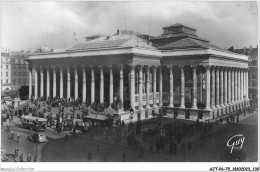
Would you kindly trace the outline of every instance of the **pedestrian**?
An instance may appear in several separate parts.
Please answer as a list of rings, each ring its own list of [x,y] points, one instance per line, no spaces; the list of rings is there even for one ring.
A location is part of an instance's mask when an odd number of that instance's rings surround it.
[[[29,153],[27,157],[27,162],[31,162],[31,154]]]
[[[239,117],[237,115],[236,120],[238,124],[239,121]]]
[[[88,161],[92,161],[92,153],[90,152],[88,152],[88,159],[87,157]]]
[[[24,162],[23,158],[23,154],[22,153],[19,157],[19,162]]]
[[[18,133],[17,137],[17,141],[19,144],[20,135]]]
[[[12,130],[11,135],[11,140],[15,139],[14,138],[14,132]]]
[[[127,153],[123,152],[122,157],[122,161],[125,162],[126,158],[126,154]]]
[[[18,148],[15,148],[15,152],[14,153],[15,157],[18,157]]]

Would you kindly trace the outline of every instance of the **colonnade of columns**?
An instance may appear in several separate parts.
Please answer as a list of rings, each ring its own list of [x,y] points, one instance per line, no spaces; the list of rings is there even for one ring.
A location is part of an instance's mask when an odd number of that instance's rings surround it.
[[[204,66],[205,76],[205,110],[215,109],[243,102],[248,99],[248,70],[243,68],[234,68],[230,67],[214,66],[208,65]],[[191,64],[192,74],[192,109],[197,109],[197,66]],[[184,66],[178,66],[180,73],[181,82],[180,93],[180,108],[185,108],[185,79]],[[173,66],[167,66],[169,70],[169,87],[170,85],[169,92],[169,103],[168,107],[174,107],[174,103],[173,84],[174,80],[173,75]]]
[[[204,65],[205,77],[205,109],[208,110],[228,106],[248,100],[248,70],[243,68],[225,67]],[[137,70],[139,82],[138,90],[139,96],[137,109],[142,110],[143,108],[143,82],[145,82],[146,92],[146,102],[145,109],[151,109],[150,98],[150,83],[152,82],[153,98],[152,107],[157,107],[157,91],[156,85],[157,80],[156,76],[158,70],[159,82],[159,106],[163,106],[162,91],[163,84],[162,73],[162,67],[134,65],[129,65],[130,79],[130,103],[131,107],[135,107],[135,73]],[[32,97],[32,73],[35,77],[34,90],[34,96],[35,98],[44,96],[44,78],[43,67],[39,67],[39,71],[34,67],[29,72],[29,96]],[[57,96],[56,91],[57,90],[56,85],[57,81],[56,77],[57,73],[55,65],[50,68],[46,67],[46,96],[49,97],[51,92],[50,91],[51,86],[50,77],[50,72],[52,68],[53,83],[52,89],[53,87],[52,95],[53,97]],[[191,65],[192,73],[192,109],[197,109],[197,65]],[[184,66],[178,66],[180,71],[181,84],[180,93],[180,108],[185,108],[185,77]],[[173,66],[167,66],[169,70],[169,107],[174,107],[174,89]],[[116,66],[119,68],[119,98],[124,101],[124,65],[120,64]],[[113,81],[113,66],[109,64],[109,104],[113,103],[114,90]],[[98,66],[100,77],[99,86],[100,90],[99,98],[101,104],[104,100],[104,75],[103,70],[104,66]],[[95,73],[94,66],[90,66],[91,85],[91,103],[95,102]],[[87,86],[85,65],[82,66],[82,98],[85,103],[86,97],[86,88]],[[73,66],[74,76],[74,98],[78,99],[78,70],[77,66]],[[69,65],[67,68],[67,98],[71,97],[71,71]],[[63,97],[63,89],[64,85],[63,76],[64,71],[62,66],[59,71],[60,79],[60,97]],[[38,72],[40,72],[40,95],[38,95]],[[146,81],[143,81],[143,71],[146,76]],[[149,79],[150,72],[152,75],[152,81]]]
[[[138,105],[137,109],[142,110],[143,108],[143,82],[145,82],[146,92],[146,109],[151,109],[151,107],[157,107],[156,77],[157,71],[157,67],[153,66],[129,65],[130,71],[130,104],[132,108],[135,108],[135,71],[139,72],[138,73],[139,83],[139,94]],[[29,70],[29,97],[33,96],[32,95],[32,75],[34,74],[35,81],[34,86],[34,98],[44,97],[44,87],[46,87],[46,97],[50,97],[48,96],[57,97],[56,89],[57,91],[57,75],[56,66],[50,67],[52,68],[46,67],[46,86],[45,86],[44,82],[44,78],[43,67],[39,67],[39,70],[35,67]],[[79,87],[78,76],[78,66],[73,66],[74,78],[74,83],[72,83],[71,76],[71,71],[69,66],[67,66],[67,98],[71,98],[71,84],[74,84],[74,99],[77,99],[79,97],[78,92]],[[119,70],[119,98],[124,101],[124,65],[120,64],[115,66],[117,66]],[[104,103],[104,75],[103,70],[105,66],[99,65],[98,68],[100,77],[99,88],[99,99],[100,103]],[[113,102],[114,95],[113,66],[108,64],[109,72],[109,101],[110,107]],[[90,65],[90,81],[91,93],[90,98],[92,104],[95,100],[95,73],[94,66]],[[86,75],[86,66],[82,64],[81,68],[82,76],[82,99],[85,103],[87,94],[86,91],[87,84]],[[65,82],[63,81],[64,67],[60,67],[59,73],[60,83],[59,93],[60,97],[63,97],[63,89]],[[150,103],[150,83],[152,83],[153,91],[153,100],[151,105]],[[160,91],[159,106],[162,106],[162,85],[160,82]],[[40,95],[38,95],[38,72],[40,72]],[[51,86],[50,75],[50,71],[53,77],[52,81],[52,89],[53,87],[52,96],[50,90]],[[161,67],[159,69],[159,73],[160,81],[162,81]],[[143,70],[146,75],[146,81],[143,81]],[[151,71],[152,77],[152,82],[149,77]]]

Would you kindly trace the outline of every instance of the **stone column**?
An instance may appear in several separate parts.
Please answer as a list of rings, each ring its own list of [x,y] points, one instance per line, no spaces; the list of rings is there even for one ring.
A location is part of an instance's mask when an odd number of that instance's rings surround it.
[[[50,96],[50,78],[49,69],[50,68],[46,67],[47,81],[46,85],[47,83],[47,96],[46,94],[47,98]]]
[[[134,65],[130,65],[130,83],[131,83],[130,87],[131,91],[130,90],[131,97],[130,95],[131,106],[133,109],[134,111],[135,109],[135,67]]]
[[[248,79],[248,68],[246,71],[246,98],[249,102],[249,92]]]
[[[171,97],[169,97],[170,99],[169,107],[174,107],[174,95],[173,91],[174,93],[173,89],[174,91],[173,84],[173,66],[167,66],[169,70],[169,77],[170,81],[169,82],[170,87],[169,90],[170,88],[169,92],[169,96]]]
[[[29,100],[32,96],[32,69],[33,68],[29,67]]]
[[[205,70],[206,74],[205,72],[206,77],[205,94],[206,99],[205,102],[205,109],[208,110],[210,109],[210,89],[211,91],[210,86],[210,78],[211,80],[210,75],[210,70],[211,66],[206,65],[205,68],[206,72]]]
[[[212,66],[211,77],[211,108],[213,109],[217,108],[215,106],[215,66]]]
[[[237,83],[238,87],[237,94],[237,102],[240,102],[240,98],[241,90],[240,91],[241,88],[241,84],[240,86],[241,80],[241,74],[240,76],[241,72],[240,74],[240,68],[238,68],[237,73]]]
[[[56,73],[55,66],[52,66],[53,72],[53,97],[56,97],[56,89],[57,91],[56,86]]]
[[[43,92],[44,88],[43,77],[43,67],[40,67],[40,79],[41,77],[40,82],[41,80],[40,87],[40,96],[43,97],[44,95],[44,90]]]
[[[35,96],[34,96],[36,100],[38,97],[38,80],[37,69],[35,66],[33,69],[35,77],[35,85],[34,83],[35,87],[34,85],[35,92]]]
[[[143,71],[142,73],[143,68],[144,67],[140,65],[138,66],[139,70],[139,110],[142,110],[143,108],[142,100],[143,94],[142,86],[143,84],[143,77],[142,79],[143,75]]]
[[[224,107],[224,80],[223,71],[223,67],[221,67],[219,68],[220,76],[220,107]]]
[[[231,85],[231,103],[234,104],[235,102],[235,73],[234,68],[231,68],[231,80],[232,78]]]
[[[114,66],[110,65],[108,66],[109,68],[110,77],[109,90],[109,104],[110,102],[109,107],[111,107],[111,105],[113,102],[113,96],[114,98],[113,93],[113,68],[112,67]]]
[[[162,74],[162,67],[159,67],[159,106],[162,107],[163,105],[162,99],[163,101],[162,96],[163,92],[162,91],[162,81],[163,83]]]
[[[235,103],[237,103],[238,97],[238,93],[237,95],[238,91],[238,80],[237,69],[234,70],[234,76],[235,74],[234,78],[235,86],[235,90],[234,99]]]
[[[71,95],[70,84],[70,70],[68,65],[67,68],[67,99],[69,99]]]
[[[85,65],[83,65],[81,66],[83,75],[81,76],[83,77],[82,80],[82,95],[83,93],[82,98],[84,103],[86,103],[86,74]]]
[[[230,87],[231,89],[230,84],[230,80],[231,82],[230,76],[230,72],[228,68],[224,67],[223,71],[224,69],[224,106],[227,106],[229,101],[230,104],[230,96],[231,96],[229,88]]]
[[[74,99],[76,100],[78,97],[78,78],[77,67],[75,64],[74,68],[75,82],[75,86],[74,91],[75,89]]]
[[[246,78],[247,69],[244,69],[244,94],[246,98],[247,92],[246,84],[247,82],[247,76]]]
[[[63,85],[64,87],[63,82],[63,68],[64,67],[60,66],[60,98],[63,98]]]
[[[91,66],[91,103],[92,105],[95,101],[95,77],[94,70],[94,66]]]
[[[150,104],[150,89],[149,91],[150,87],[150,67],[148,66],[146,66],[146,109],[151,109]]]
[[[118,66],[119,70],[119,79],[120,77],[119,86],[119,96],[122,101],[123,104],[124,102],[124,84],[123,69],[123,64],[119,64]]]
[[[244,69],[241,69],[241,101],[244,102]]]
[[[100,96],[99,100],[100,104],[104,102],[104,79],[103,70],[103,66],[101,65],[97,66],[99,67],[100,73]]]
[[[219,100],[220,92],[219,94],[220,89],[220,85],[219,87],[220,82],[218,81],[220,81],[219,78],[219,68],[218,65],[215,69],[215,73],[216,81],[215,79],[216,83],[216,94],[215,98],[216,104],[215,103],[216,107],[216,108],[220,108],[219,104]]]
[[[181,101],[180,108],[185,108],[185,77],[184,70],[184,66],[179,66],[181,73],[181,93],[180,98],[181,96]]]
[[[192,109],[197,109],[197,75],[196,70],[197,72],[197,66],[192,65],[191,67],[192,69],[192,76],[193,74],[192,79],[193,77],[192,81],[193,79],[192,88]]]
[[[243,89],[244,91],[243,85],[243,81],[244,77],[243,73],[243,69],[240,69],[240,102],[243,102]]]
[[[156,84],[156,66],[153,66],[152,71],[153,69],[153,107],[156,108],[157,106],[156,100],[157,100]]]

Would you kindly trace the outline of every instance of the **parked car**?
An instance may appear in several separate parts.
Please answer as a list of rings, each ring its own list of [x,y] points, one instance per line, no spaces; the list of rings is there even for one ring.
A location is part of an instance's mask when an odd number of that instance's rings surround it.
[[[32,133],[26,138],[31,141],[40,143],[45,142],[47,142],[46,135],[46,134],[42,132],[37,132],[39,133]]]

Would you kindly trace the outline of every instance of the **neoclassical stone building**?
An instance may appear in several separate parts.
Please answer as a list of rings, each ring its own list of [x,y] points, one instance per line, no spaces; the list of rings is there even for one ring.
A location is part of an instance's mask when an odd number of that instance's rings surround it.
[[[171,117],[175,114],[179,118],[195,120],[198,118],[203,120],[214,119],[226,115],[243,107],[248,105],[248,57],[221,49],[211,44],[206,40],[201,38],[196,35],[196,29],[180,24],[176,24],[163,28],[163,34],[157,37],[153,37],[126,31],[117,31],[117,33],[111,36],[102,36],[76,45],[63,52],[39,54],[31,55],[28,60],[30,68],[29,75],[29,96],[42,97],[56,96],[69,98],[70,97],[76,98],[80,97],[83,101],[98,102],[102,103],[107,101],[107,107],[117,99],[126,100],[130,100],[130,105],[134,110],[133,120],[151,118],[153,110],[156,114],[161,107],[167,107],[167,115]],[[117,114],[126,122],[130,121],[129,117],[130,111],[121,109]],[[35,83],[32,83],[32,74],[35,78]]]

